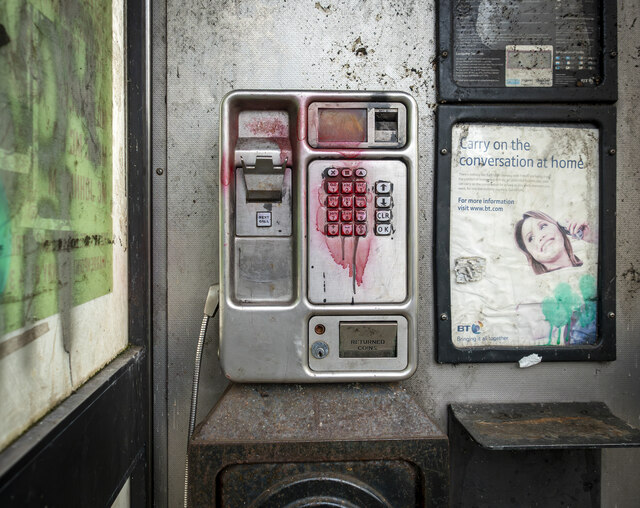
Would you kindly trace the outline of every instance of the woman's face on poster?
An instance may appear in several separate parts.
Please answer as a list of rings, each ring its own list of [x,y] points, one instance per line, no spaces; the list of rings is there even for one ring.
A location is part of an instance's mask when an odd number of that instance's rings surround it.
[[[522,239],[528,251],[535,260],[543,264],[553,263],[565,254],[564,238],[557,226],[553,223],[540,219],[530,217],[525,220],[522,225]]]

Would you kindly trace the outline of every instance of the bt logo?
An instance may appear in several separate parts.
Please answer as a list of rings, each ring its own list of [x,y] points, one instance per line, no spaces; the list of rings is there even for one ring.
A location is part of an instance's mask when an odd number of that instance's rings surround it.
[[[470,325],[458,325],[457,327],[457,331],[460,332],[466,332],[470,331],[474,333],[475,334],[480,334],[484,325],[481,321],[476,322]]]

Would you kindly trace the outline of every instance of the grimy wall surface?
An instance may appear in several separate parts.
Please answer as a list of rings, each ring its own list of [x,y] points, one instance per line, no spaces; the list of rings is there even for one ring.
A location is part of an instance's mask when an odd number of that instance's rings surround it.
[[[637,163],[637,138],[640,131],[639,99],[640,61],[640,0],[619,0],[619,42],[617,284],[618,360],[608,363],[550,363],[523,370],[512,364],[438,365],[435,360],[432,253],[433,228],[435,81],[435,6],[430,0],[343,0],[234,0],[224,1],[168,0],[165,5],[155,6],[153,43],[154,61],[154,170],[154,264],[156,420],[156,473],[158,506],[180,504],[193,357],[207,289],[218,277],[218,133],[220,101],[229,90],[258,88],[275,89],[399,90],[410,92],[419,104],[420,184],[420,244],[419,369],[405,385],[441,427],[446,428],[445,407],[450,402],[581,401],[604,400],[617,415],[640,427],[640,252],[639,171]],[[608,450],[603,453],[603,506],[634,506],[640,496],[640,450]],[[203,365],[199,417],[206,414],[227,384],[216,361],[217,320],[210,327]]]

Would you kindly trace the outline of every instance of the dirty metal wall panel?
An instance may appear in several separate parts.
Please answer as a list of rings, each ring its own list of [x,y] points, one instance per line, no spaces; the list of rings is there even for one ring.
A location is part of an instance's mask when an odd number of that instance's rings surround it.
[[[208,286],[216,281],[218,270],[217,190],[219,103],[231,89],[248,88],[400,90],[412,93],[419,105],[420,158],[419,191],[420,272],[419,289],[419,364],[417,374],[404,384],[444,428],[447,402],[583,401],[604,400],[615,414],[637,426],[640,422],[638,348],[636,339],[640,326],[638,291],[640,284],[640,223],[637,219],[639,183],[635,161],[634,133],[640,131],[640,117],[633,108],[640,102],[640,71],[636,66],[638,35],[632,21],[640,15],[639,0],[619,2],[620,99],[618,103],[617,299],[617,361],[610,363],[584,364],[544,364],[522,371],[514,364],[436,365],[433,311],[433,166],[435,90],[435,11],[431,1],[260,1],[250,0],[206,3],[172,0],[167,1],[167,247],[168,421],[169,505],[180,504],[191,379],[196,339]],[[630,505],[640,494],[634,471],[640,467],[640,454],[636,451],[603,451],[603,506]],[[209,328],[201,381],[200,411],[205,414],[226,386],[215,357],[217,320]]]
[[[0,303],[0,397],[4,402],[0,409],[0,418],[5,423],[0,431],[0,449],[80,385],[125,347],[127,338],[127,211],[124,164],[124,25],[122,0],[106,0],[89,4],[78,2],[4,2],[0,8],[0,21],[6,32],[0,51],[1,67],[7,71],[0,82],[0,100],[4,105],[0,118],[0,174],[3,198],[0,241],[5,255],[0,254],[3,274]]]
[[[167,127],[166,84],[167,71],[166,60],[166,2],[156,2],[153,7],[152,18],[152,78],[153,82],[152,97],[152,162],[150,170],[152,201],[153,233],[151,253],[152,257],[153,341],[153,410],[154,462],[153,466],[154,488],[154,504],[159,508],[167,507],[167,469],[168,465],[167,444],[167,323],[166,300],[167,296],[166,229],[167,192],[166,167],[166,137]]]

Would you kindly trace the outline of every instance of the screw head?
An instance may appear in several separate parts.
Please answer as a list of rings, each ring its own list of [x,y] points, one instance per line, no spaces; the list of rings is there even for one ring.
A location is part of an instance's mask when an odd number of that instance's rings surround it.
[[[448,56],[448,52],[447,50],[443,50],[441,53],[442,58],[447,58]]]
[[[617,52],[615,51],[611,51],[610,53],[610,57],[613,58],[617,57]]]
[[[611,148],[608,153],[612,156],[616,154],[616,150],[615,148]]]
[[[448,154],[448,150],[446,148],[442,148],[440,151],[441,155],[446,155]]]
[[[440,316],[440,320],[443,321],[447,321],[448,319],[448,315],[446,313],[442,313]]]
[[[158,175],[162,175],[164,171],[163,170],[162,168],[157,168],[156,170],[156,174]]]
[[[315,333],[319,335],[321,335],[325,333],[325,326],[322,324],[317,324],[314,328]]]
[[[615,313],[611,311],[607,314],[607,315],[609,319],[614,319],[615,317]]]

